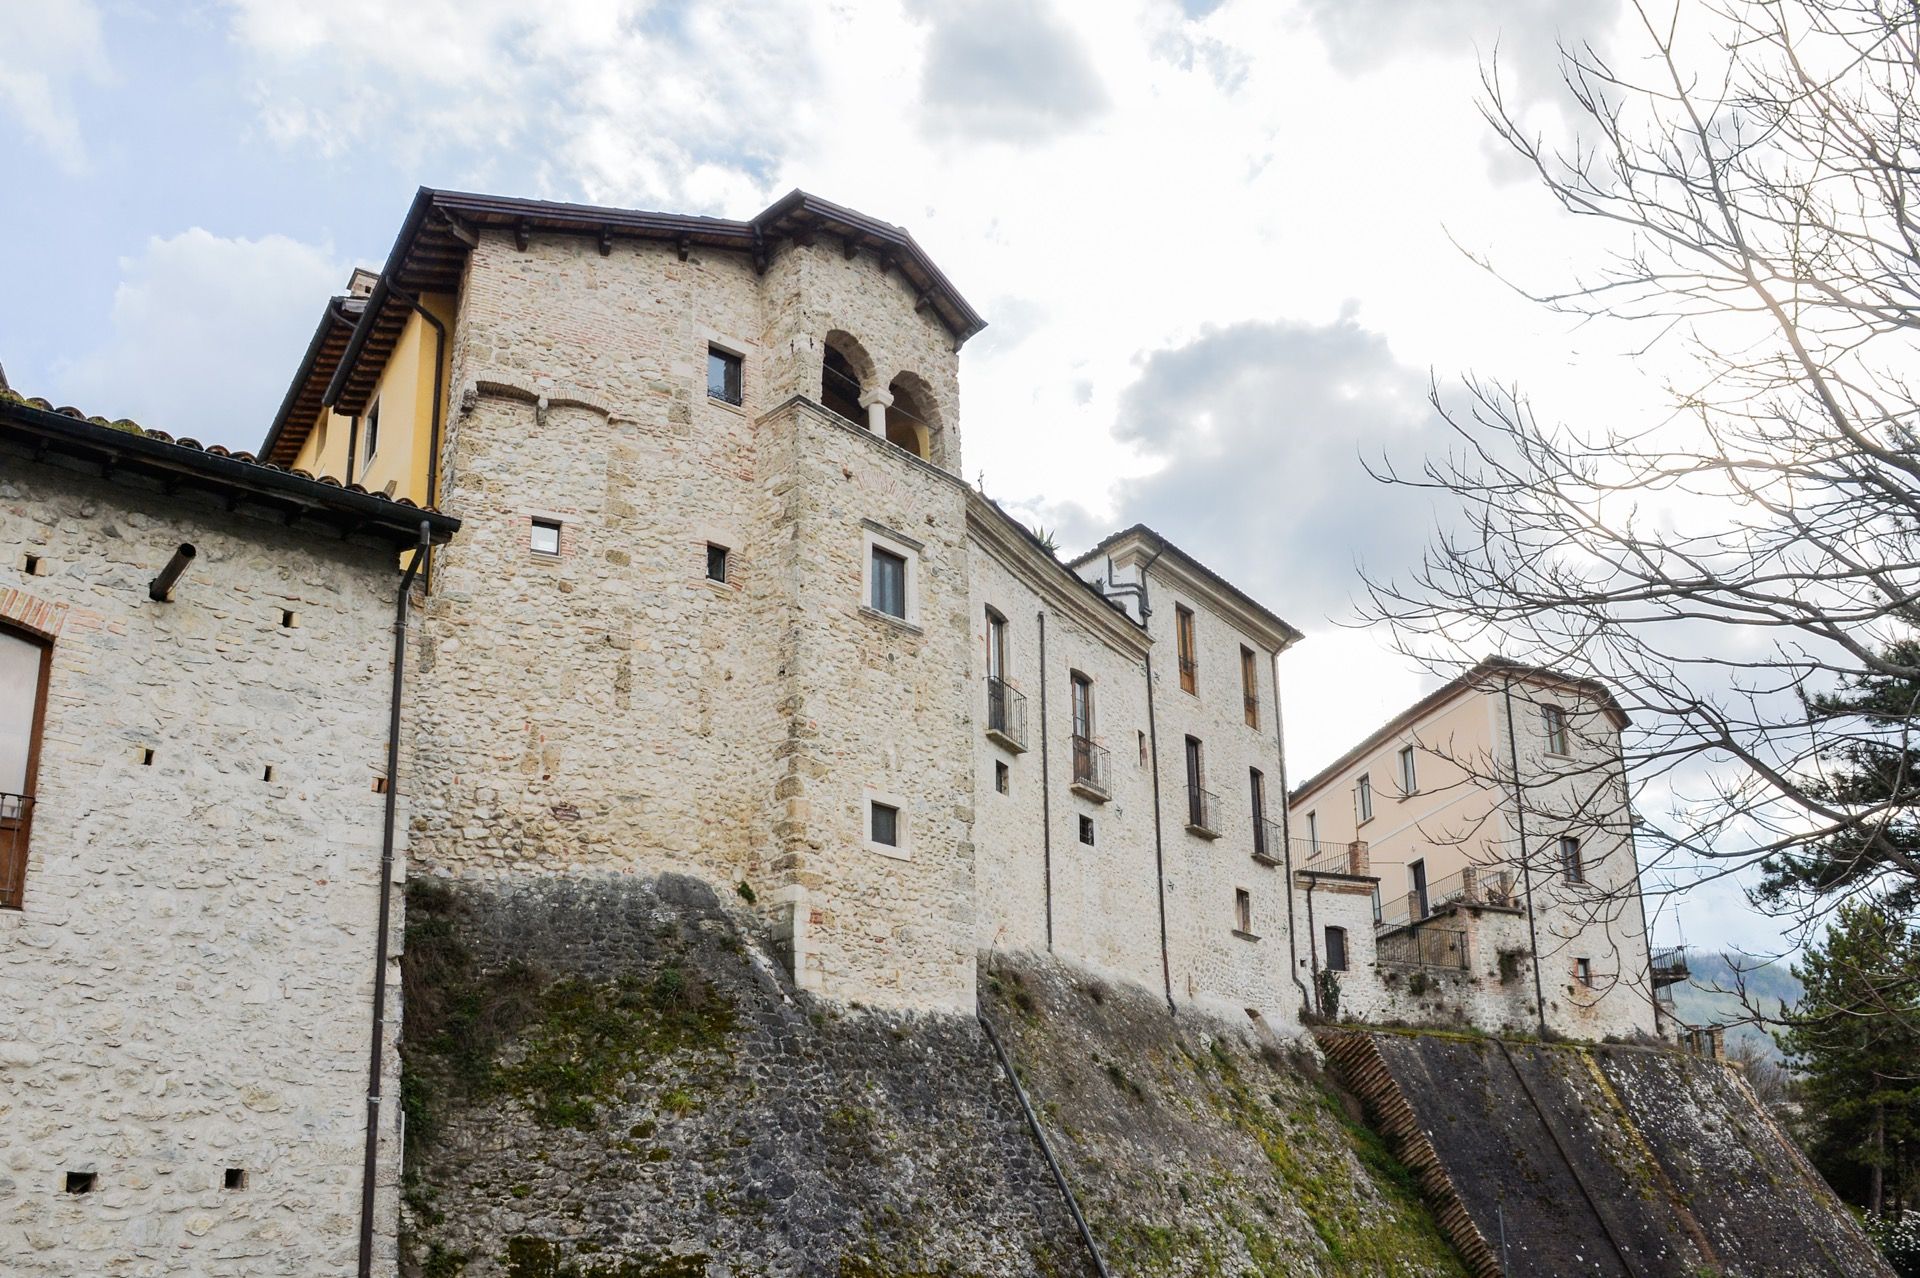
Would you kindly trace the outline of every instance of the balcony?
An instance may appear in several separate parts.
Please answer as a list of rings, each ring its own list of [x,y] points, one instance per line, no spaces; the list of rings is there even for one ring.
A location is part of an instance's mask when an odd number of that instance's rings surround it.
[[[989,739],[1015,755],[1026,751],[1026,697],[999,678],[990,676],[987,680],[987,719],[986,732]]]
[[[1111,796],[1108,750],[1086,737],[1077,735],[1072,738],[1072,792],[1096,802],[1108,802]]]
[[[1460,905],[1515,909],[1521,908],[1514,871],[1497,871],[1470,865],[1458,873],[1429,883],[1422,889],[1412,890],[1399,897],[1385,899],[1376,925],[1384,930],[1422,922],[1447,906]]]
[[[1690,979],[1690,971],[1684,946],[1655,948],[1650,957],[1652,983],[1657,992]]]
[[[1254,823],[1254,838],[1253,859],[1258,863],[1268,866],[1281,865],[1286,843],[1281,824],[1261,816],[1256,816]]]
[[[1345,843],[1296,839],[1292,846],[1295,873],[1325,876],[1371,877],[1369,844],[1363,840],[1355,840]]]
[[[1188,790],[1187,830],[1191,833],[1210,840],[1220,838],[1220,821],[1217,795],[1196,785],[1189,785]]]
[[[28,854],[28,839],[33,803],[32,796],[0,793],[0,909],[22,909],[23,888]]]

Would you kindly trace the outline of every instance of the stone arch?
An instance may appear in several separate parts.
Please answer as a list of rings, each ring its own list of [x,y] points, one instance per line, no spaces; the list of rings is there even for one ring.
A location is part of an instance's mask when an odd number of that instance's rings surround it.
[[[941,434],[938,410],[931,386],[916,373],[900,372],[889,385],[890,403],[886,411],[886,439],[926,460],[935,461]]]
[[[876,365],[861,343],[845,330],[835,329],[828,332],[823,340],[820,400],[822,406],[864,428],[869,424],[867,410],[859,401],[878,386],[878,375]]]

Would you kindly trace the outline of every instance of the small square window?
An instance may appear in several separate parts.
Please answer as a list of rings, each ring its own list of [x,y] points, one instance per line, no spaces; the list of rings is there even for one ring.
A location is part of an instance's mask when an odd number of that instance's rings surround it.
[[[870,606],[876,611],[905,620],[906,616],[906,558],[875,544],[872,549]]]
[[[91,1171],[67,1171],[64,1177],[65,1192],[72,1194],[86,1194],[93,1190],[96,1180],[96,1173]]]
[[[559,556],[561,547],[561,524],[554,521],[535,519],[531,521],[530,548],[536,555]]]
[[[247,1187],[248,1174],[244,1168],[225,1168],[223,1187],[227,1190],[241,1190]]]
[[[1010,770],[1008,764],[1002,761],[995,761],[995,787],[997,792],[1001,794],[1008,794],[1010,790]]]
[[[281,610],[280,617],[280,624],[282,628],[296,628],[298,624],[297,614],[291,610]]]
[[[741,405],[743,401],[742,386],[742,358],[738,355],[710,345],[708,353],[707,370],[707,392],[710,397],[735,406]]]
[[[710,580],[724,584],[728,579],[729,557],[729,548],[708,542],[706,558],[706,576]]]
[[[1079,841],[1084,845],[1093,846],[1095,842],[1094,822],[1091,816],[1081,815],[1079,819]]]
[[[897,807],[875,801],[870,805],[870,839],[873,843],[890,847],[899,847],[899,811]]]

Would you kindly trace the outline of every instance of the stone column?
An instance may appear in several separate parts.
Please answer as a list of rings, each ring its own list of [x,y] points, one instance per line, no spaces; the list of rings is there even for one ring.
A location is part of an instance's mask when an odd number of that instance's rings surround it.
[[[883,438],[886,434],[886,412],[894,400],[889,390],[882,389],[874,389],[861,394],[859,402],[868,411],[868,429],[874,434]]]

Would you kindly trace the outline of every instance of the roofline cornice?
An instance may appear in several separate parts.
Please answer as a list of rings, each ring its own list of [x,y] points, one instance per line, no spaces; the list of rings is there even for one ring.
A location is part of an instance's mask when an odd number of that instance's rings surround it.
[[[1019,578],[1054,607],[1080,621],[1125,655],[1138,659],[1150,652],[1153,644],[1150,634],[1123,611],[1106,600],[1090,583],[1034,545],[1025,529],[997,506],[973,489],[968,487],[966,512],[968,533]]]

